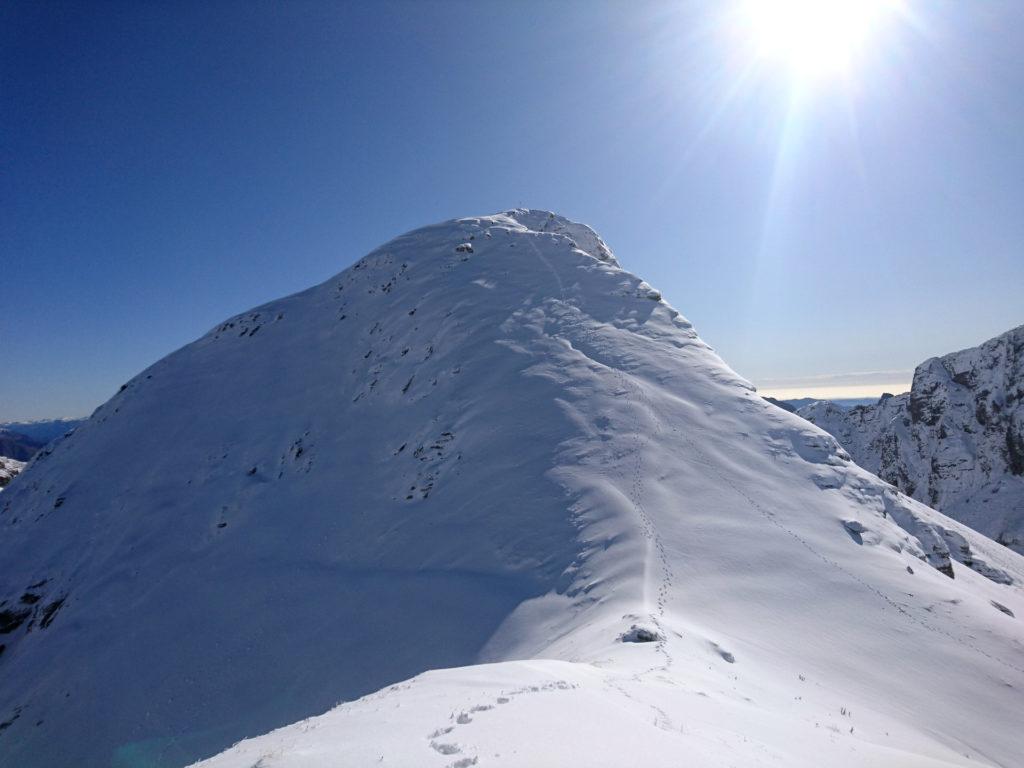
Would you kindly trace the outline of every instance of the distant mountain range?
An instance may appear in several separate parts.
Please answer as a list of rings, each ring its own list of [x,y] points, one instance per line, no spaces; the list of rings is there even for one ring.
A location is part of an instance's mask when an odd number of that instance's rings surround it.
[[[6,486],[24,470],[30,460],[53,439],[68,433],[86,420],[83,419],[59,419],[43,421],[0,423],[0,489]]]
[[[878,398],[873,397],[869,398],[838,398],[832,399],[829,401],[843,408],[850,408],[863,405],[870,405],[877,402]],[[820,398],[805,398],[791,399],[784,401],[795,409],[804,407],[814,402],[818,402]]]
[[[0,431],[15,432],[28,437],[44,445],[81,425],[87,419],[81,418],[57,418],[59,419],[24,421],[18,421],[0,422]]]
[[[916,368],[910,393],[884,397],[873,405],[845,408],[824,400],[799,407],[797,413],[835,436],[856,462],[913,497],[1024,554],[1024,326],[1019,326],[976,347],[927,360]]]
[[[26,462],[51,441],[71,431],[85,421],[84,419],[57,419],[25,422],[0,422],[0,456]]]
[[[795,413],[799,409],[813,403],[822,401],[818,398],[802,398],[781,400],[767,395],[764,399],[773,404],[787,411]],[[876,403],[877,398],[842,398],[827,401],[842,408],[848,408]]]
[[[45,442],[37,440],[25,434],[0,428],[0,456],[24,462],[29,460],[44,446]]]

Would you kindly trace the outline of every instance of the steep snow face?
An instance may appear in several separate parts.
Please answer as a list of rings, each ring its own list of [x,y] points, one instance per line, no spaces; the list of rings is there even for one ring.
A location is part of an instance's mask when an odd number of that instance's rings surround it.
[[[3,456],[0,456],[0,489],[9,484],[9,482],[23,470],[25,466],[25,462]]]
[[[834,435],[858,463],[918,499],[1019,552],[1024,552],[1024,326],[1020,326],[977,347],[926,361],[916,369],[911,392],[882,399],[877,405],[844,410],[823,401],[801,408],[799,414]]]
[[[214,765],[483,765],[500,752],[514,765],[608,764],[641,752],[648,764],[675,764],[680,754],[702,755],[712,765],[801,756],[790,764],[1011,765],[1024,746],[1016,721],[1024,701],[1022,559],[904,496],[853,464],[831,436],[763,401],[702,342],[687,321],[642,280],[622,270],[594,232],[550,213],[520,210],[426,227],[398,238],[320,286],[233,318],[136,377],[84,425],[37,456],[26,475],[0,497],[1,628],[7,647],[0,660],[0,766],[178,766],[248,737],[397,683],[330,713],[245,744],[217,758]],[[951,560],[947,530],[968,546],[974,571]]]

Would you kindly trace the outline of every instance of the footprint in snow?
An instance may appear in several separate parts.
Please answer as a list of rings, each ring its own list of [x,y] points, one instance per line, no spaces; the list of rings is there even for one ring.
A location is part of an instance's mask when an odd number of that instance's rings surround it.
[[[710,644],[713,649],[724,660],[729,663],[735,663],[735,658],[733,654],[727,651],[722,648],[716,643],[712,642]]]
[[[443,755],[452,755],[460,753],[461,749],[458,744],[452,743],[439,743],[435,741],[431,741],[430,745],[434,750]]]

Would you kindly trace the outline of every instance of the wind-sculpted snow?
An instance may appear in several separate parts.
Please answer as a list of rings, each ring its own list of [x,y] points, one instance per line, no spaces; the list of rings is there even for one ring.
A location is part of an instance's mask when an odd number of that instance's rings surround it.
[[[399,237],[320,286],[239,315],[142,373],[74,433],[46,449],[0,499],[5,653],[0,660],[0,766],[177,766],[362,695],[326,714],[242,744],[211,761],[215,766],[400,766],[677,764],[683,755],[701,765],[1011,765],[1024,746],[1016,721],[1024,700],[1022,559],[904,496],[853,464],[831,436],[761,400],[645,282],[623,270],[593,231],[546,212],[514,211],[431,226]],[[953,559],[939,527],[955,532],[998,578],[988,578]]]
[[[843,409],[823,400],[799,409],[800,415],[833,434],[860,464],[904,492],[1017,551],[1024,553],[1024,325],[976,347],[926,361],[916,369],[911,392],[883,398],[875,405]]]

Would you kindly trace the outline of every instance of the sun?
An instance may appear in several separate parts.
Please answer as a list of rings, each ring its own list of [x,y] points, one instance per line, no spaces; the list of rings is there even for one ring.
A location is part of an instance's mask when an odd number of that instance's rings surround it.
[[[744,0],[742,7],[742,22],[754,52],[758,57],[787,65],[794,76],[802,80],[816,80],[848,73],[858,58],[870,44],[874,31],[900,7],[900,0]]]

